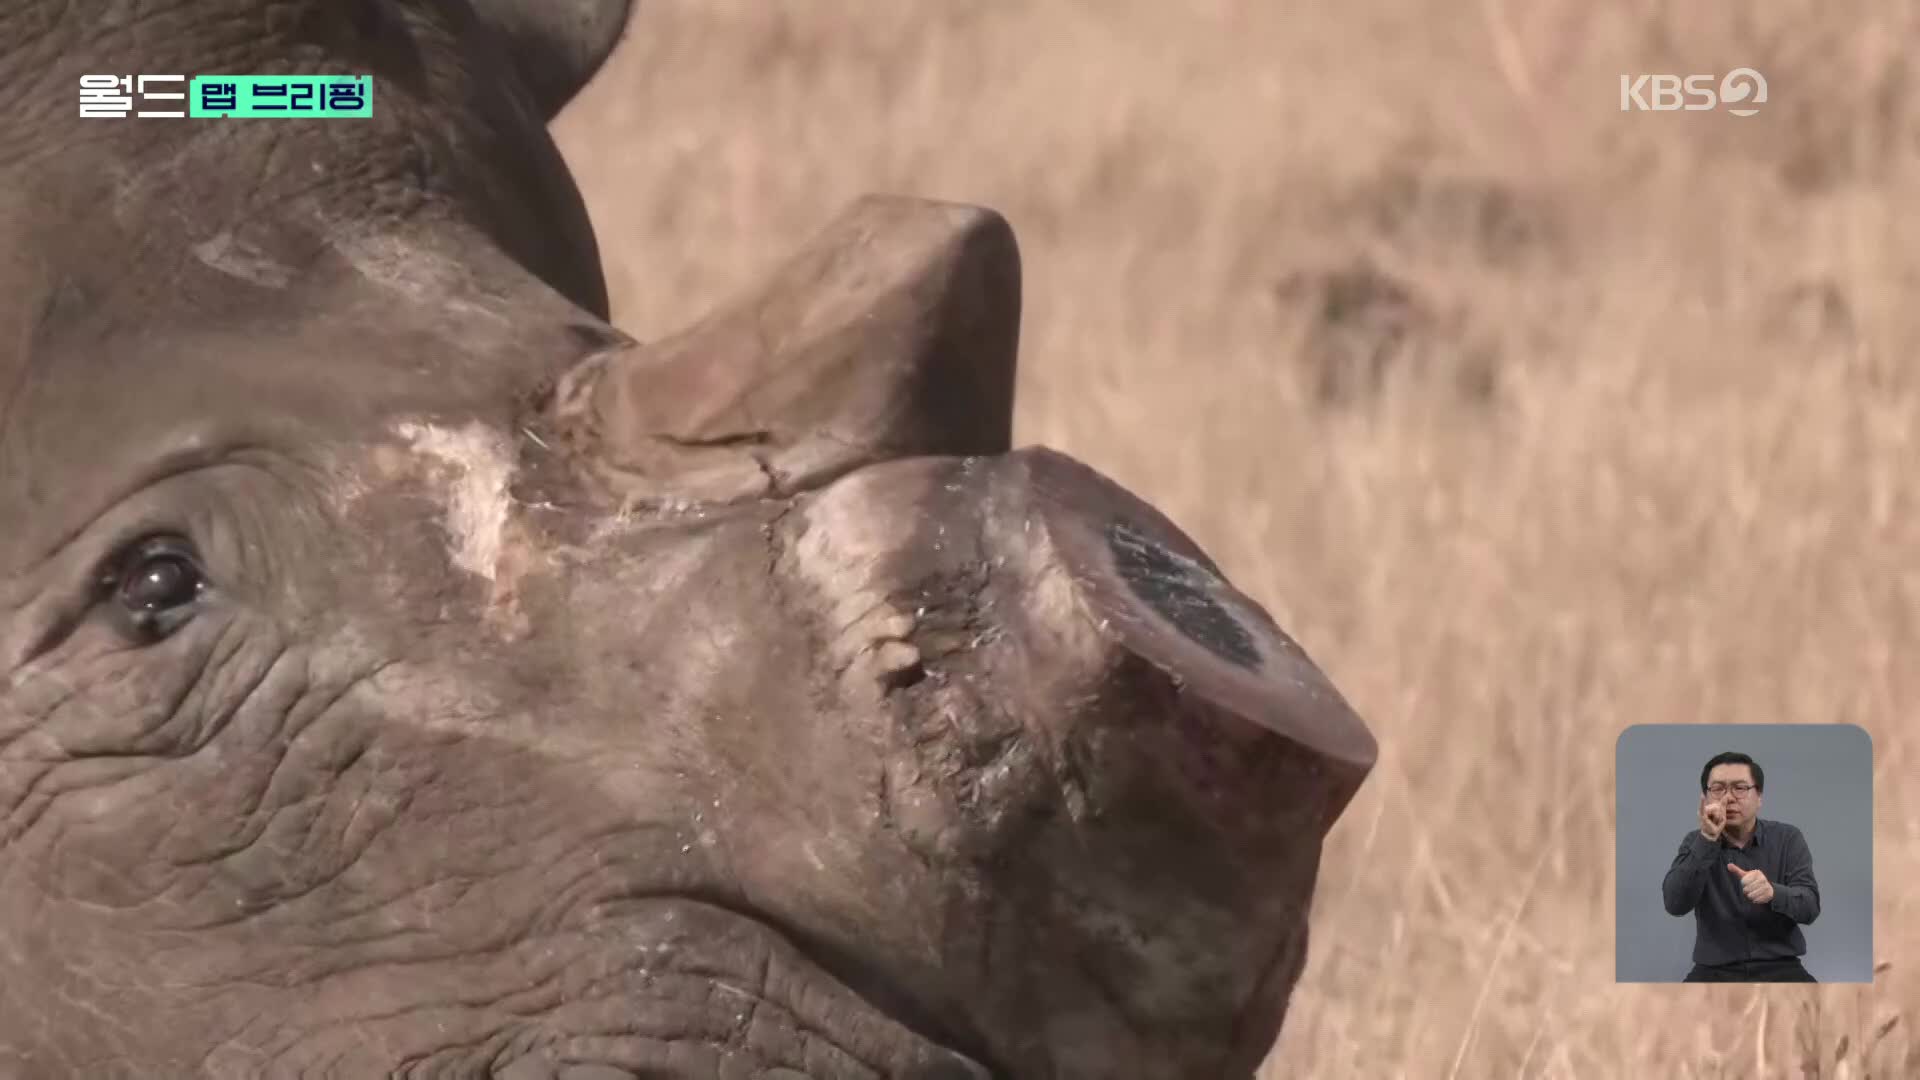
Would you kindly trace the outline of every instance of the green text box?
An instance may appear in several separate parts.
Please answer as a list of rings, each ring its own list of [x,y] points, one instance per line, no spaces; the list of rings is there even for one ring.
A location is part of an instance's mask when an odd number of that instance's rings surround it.
[[[363,118],[371,116],[373,84],[370,75],[249,76],[205,75],[192,78],[189,93],[191,117],[276,118]]]

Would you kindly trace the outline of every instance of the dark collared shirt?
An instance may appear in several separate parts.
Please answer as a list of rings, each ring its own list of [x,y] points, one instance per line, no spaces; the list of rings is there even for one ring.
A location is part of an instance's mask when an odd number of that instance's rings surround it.
[[[1760,819],[1744,848],[1734,848],[1726,840],[1708,841],[1696,828],[1688,833],[1662,884],[1665,910],[1676,917],[1693,911],[1696,924],[1696,940],[1692,956],[1694,963],[1714,966],[1749,960],[1780,959],[1805,955],[1806,945],[1800,925],[1813,923],[1821,905],[1810,852],[1802,832],[1788,823]],[[1738,877],[1727,868],[1730,862],[1744,870],[1761,869],[1774,889],[1770,902],[1760,905],[1746,899]]]

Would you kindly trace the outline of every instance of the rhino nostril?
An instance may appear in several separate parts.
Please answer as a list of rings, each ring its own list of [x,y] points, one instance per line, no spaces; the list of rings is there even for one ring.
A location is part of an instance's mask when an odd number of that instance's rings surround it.
[[[1136,595],[1176,627],[1220,657],[1248,669],[1258,669],[1262,660],[1251,635],[1211,594],[1210,587],[1220,582],[1217,573],[1195,561],[1176,555],[1124,522],[1115,521],[1106,528],[1106,538],[1120,576]]]

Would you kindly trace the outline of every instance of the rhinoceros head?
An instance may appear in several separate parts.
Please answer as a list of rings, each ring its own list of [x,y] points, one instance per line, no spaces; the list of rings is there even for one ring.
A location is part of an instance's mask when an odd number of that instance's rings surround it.
[[[1306,920],[1323,839],[1375,758],[1367,730],[1299,648],[1164,517],[1081,464],[1042,449],[1009,452],[1020,277],[1012,232],[990,211],[890,197],[859,201],[751,295],[665,341],[641,344],[611,328],[593,232],[544,124],[606,56],[626,20],[623,0],[16,0],[0,23],[0,424],[0,1074],[29,1076],[1060,1077],[1249,1075],[1270,1046],[1305,956]],[[81,74],[371,74],[375,109],[367,120],[80,119],[74,106]]]

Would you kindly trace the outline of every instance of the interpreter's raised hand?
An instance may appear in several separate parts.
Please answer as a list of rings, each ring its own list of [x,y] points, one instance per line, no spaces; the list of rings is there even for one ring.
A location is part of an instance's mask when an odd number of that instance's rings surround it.
[[[1715,842],[1719,840],[1725,825],[1725,806],[1719,801],[1703,794],[1699,810],[1700,831],[1705,839]]]

